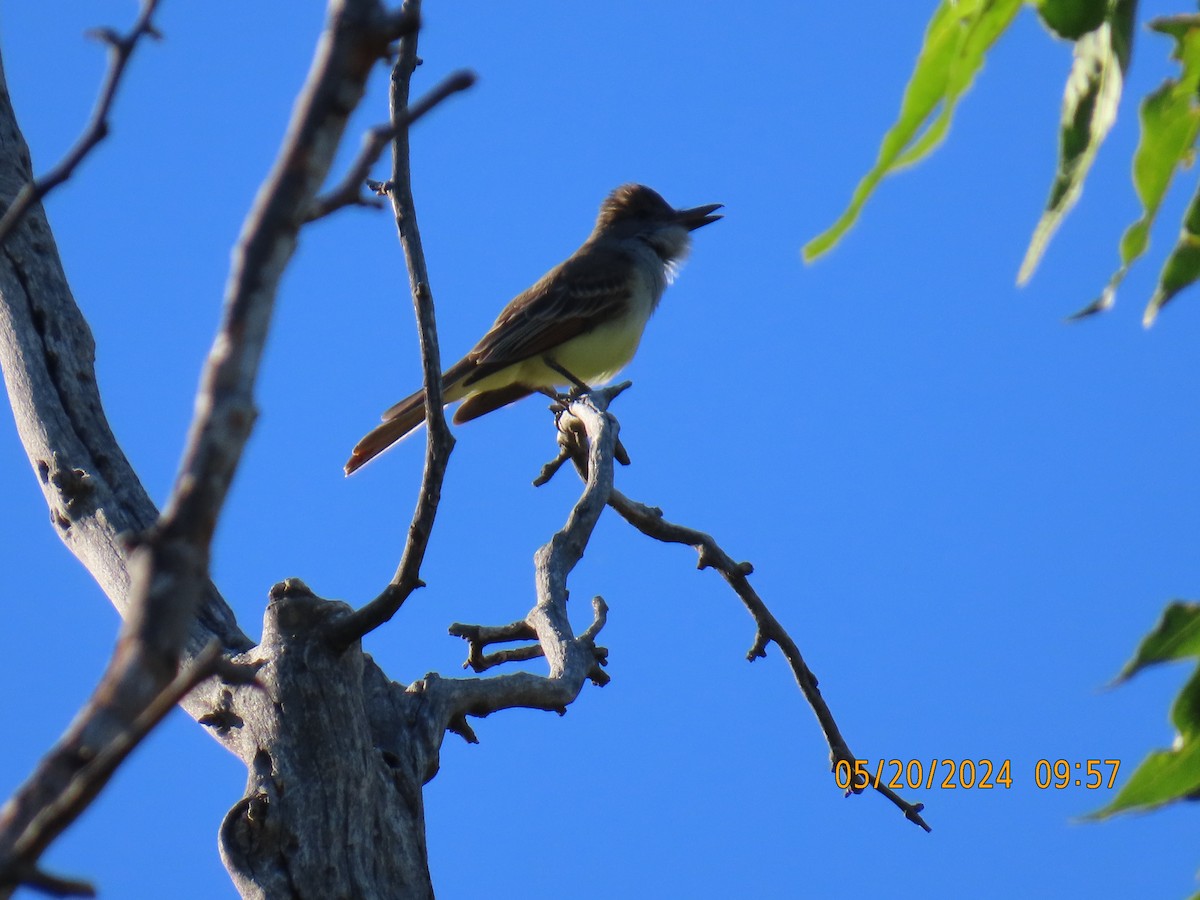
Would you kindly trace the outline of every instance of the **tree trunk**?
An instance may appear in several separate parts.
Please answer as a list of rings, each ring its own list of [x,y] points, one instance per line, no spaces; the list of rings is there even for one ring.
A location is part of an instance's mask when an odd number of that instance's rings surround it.
[[[245,797],[229,811],[219,833],[222,858],[244,898],[420,898],[433,896],[425,843],[422,785],[437,769],[426,762],[435,759],[418,735],[430,734],[421,714],[421,696],[388,681],[356,643],[339,655],[322,636],[329,618],[349,612],[347,605],[318,598],[293,579],[275,587],[265,617],[263,642],[243,656],[243,661],[263,662],[258,678],[265,690],[248,692],[242,738],[256,737]]]

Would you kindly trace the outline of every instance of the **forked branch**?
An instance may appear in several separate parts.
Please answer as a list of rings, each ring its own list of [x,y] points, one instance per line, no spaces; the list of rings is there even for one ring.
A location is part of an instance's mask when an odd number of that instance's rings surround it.
[[[418,63],[416,32],[401,40],[399,53],[392,70],[390,96],[393,157],[392,175],[387,192],[391,199],[407,267],[418,330],[426,406],[426,449],[421,487],[401,558],[391,581],[375,599],[346,616],[332,622],[327,636],[335,646],[345,647],[391,619],[412,592],[423,585],[419,574],[437,512],[446,468],[455,443],[444,416],[440,357],[433,297],[418,226],[411,182],[409,134],[404,124],[414,116],[408,103],[411,79]],[[420,0],[406,0],[403,11],[415,17],[420,15]],[[463,89],[471,83],[463,76],[457,89]]]
[[[614,453],[619,425],[606,411],[608,404],[625,386],[595,391],[571,402],[558,416],[560,434],[581,435],[587,450],[585,488],[562,529],[535,553],[536,604],[523,622],[495,627],[456,624],[451,631],[472,643],[471,654],[485,660],[482,647],[489,642],[525,639],[536,636],[537,648],[517,652],[511,659],[526,659],[544,655],[549,665],[549,676],[518,673],[479,679],[447,679],[428,677],[420,687],[429,693],[438,712],[435,722],[472,740],[474,735],[466,724],[466,716],[482,717],[503,709],[524,708],[552,710],[564,713],[588,679],[601,686],[609,680],[602,668],[607,653],[595,643],[607,619],[608,607],[600,597],[593,599],[593,622],[576,638],[567,613],[567,578],[579,560],[612,490]]]
[[[710,535],[666,520],[661,509],[635,502],[614,488],[609,491],[607,504],[628,522],[644,534],[662,542],[690,545],[699,553],[698,569],[712,568],[718,571],[735,592],[755,621],[756,633],[746,659],[751,661],[766,656],[766,646],[772,642],[779,646],[800,689],[816,716],[829,746],[832,770],[836,770],[839,762],[848,763],[851,772],[856,771],[855,759],[818,687],[818,680],[809,668],[793,639],[770,611],[749,582],[753,567],[749,562],[735,562]],[[569,432],[559,427],[559,455],[544,467],[535,484],[543,484],[553,476],[568,458],[583,478],[590,470],[590,462],[585,456],[586,443],[582,442],[578,432]],[[921,816],[924,804],[907,802],[883,783],[876,781],[873,787],[901,810],[907,819],[927,831],[931,830]],[[851,790],[858,794],[867,786],[865,782]]]
[[[463,638],[468,642],[468,657],[462,666],[480,674],[491,668],[508,663],[526,661],[544,656],[546,652],[537,641],[537,632],[526,619],[503,626],[470,625],[455,622],[449,628],[449,634]],[[593,600],[594,620],[582,636],[593,641],[593,650],[597,665],[590,677],[595,683],[603,687],[610,679],[601,667],[607,664],[608,649],[594,644],[594,640],[607,621],[608,606],[598,594]],[[500,643],[508,643],[515,641],[536,641],[522,646],[486,652],[489,645]]]
[[[141,40],[146,37],[157,38],[162,37],[151,21],[160,0],[143,0],[139,15],[130,30],[124,36],[109,28],[96,29],[89,34],[108,45],[109,63],[94,110],[79,139],[58,164],[42,176],[23,185],[0,219],[0,243],[1,245],[30,207],[39,202],[53,189],[68,179],[83,160],[109,133],[109,115],[130,59]]]
[[[361,191],[373,166],[401,129],[406,129],[431,110],[454,94],[469,89],[478,80],[473,72],[462,70],[450,75],[414,104],[399,111],[390,123],[373,127],[366,132],[359,155],[351,165],[342,181],[329,191],[316,199],[306,217],[306,221],[313,221],[329,215],[338,210],[352,205],[382,208],[384,202],[377,197],[364,195]]]

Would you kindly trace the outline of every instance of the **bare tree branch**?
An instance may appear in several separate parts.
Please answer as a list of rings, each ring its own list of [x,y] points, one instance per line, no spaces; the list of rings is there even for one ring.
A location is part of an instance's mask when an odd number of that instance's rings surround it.
[[[449,634],[463,638],[468,642],[468,657],[463,666],[479,674],[491,668],[511,662],[525,661],[544,656],[544,650],[539,643],[485,653],[487,646],[494,643],[505,643],[520,640],[536,640],[537,633],[527,620],[522,620],[508,625],[498,626],[474,625],[455,623],[449,627]],[[593,640],[606,623],[608,608],[602,597],[596,595],[593,599],[594,620],[582,636]],[[609,678],[600,667],[607,663],[608,649],[596,645],[593,650],[598,665],[590,677],[598,684],[606,684]]]
[[[454,623],[449,626],[449,634],[462,638],[468,642],[468,657],[462,668],[469,668],[478,674],[490,668],[512,661],[523,661],[544,655],[540,646],[536,644],[520,648],[498,651],[488,654],[484,652],[488,645],[522,640],[536,640],[536,632],[527,621],[522,620],[506,625],[494,626]]]
[[[391,180],[388,188],[405,257],[418,329],[426,404],[427,441],[421,488],[400,562],[389,584],[375,599],[341,619],[332,622],[328,636],[335,646],[345,647],[391,619],[412,592],[423,585],[419,575],[438,507],[446,468],[455,442],[444,417],[441,367],[434,304],[418,226],[411,184],[409,135],[402,123],[410,116],[408,101],[412,75],[418,63],[416,33],[401,40],[399,53],[391,75],[390,103],[393,135],[393,163]],[[406,0],[402,8],[412,16],[420,15],[420,0]]]
[[[160,34],[151,22],[160,0],[143,0],[138,18],[128,33],[121,35],[111,28],[97,29],[90,34],[104,42],[109,48],[109,63],[96,105],[82,135],[59,164],[36,180],[28,182],[20,189],[0,220],[0,245],[4,242],[17,223],[33,205],[39,202],[53,189],[68,179],[83,160],[109,133],[108,117],[130,58],[143,37],[161,38]]]
[[[95,887],[89,882],[75,879],[69,879],[49,873],[42,869],[34,867],[20,873],[19,880],[14,882],[14,886],[23,885],[46,895],[56,897],[96,897]]]
[[[597,651],[595,641],[607,618],[607,606],[599,596],[593,602],[593,623],[578,637],[574,636],[567,612],[567,577],[579,560],[613,488],[613,459],[619,425],[606,410],[612,399],[627,387],[627,383],[593,392],[575,400],[557,417],[561,440],[582,439],[587,449],[585,488],[568,517],[567,524],[534,554],[537,603],[524,621],[529,630],[516,623],[496,628],[456,625],[452,631],[464,637],[485,636],[497,640],[519,639],[533,632],[549,665],[549,676],[517,673],[480,679],[445,679],[432,675],[408,689],[425,691],[438,711],[435,724],[474,739],[464,716],[482,717],[503,709],[520,707],[564,712],[588,679],[601,686],[609,680],[601,668],[603,653]]]
[[[832,713],[820,693],[817,679],[807,665],[793,639],[773,615],[747,580],[754,568],[747,562],[735,562],[708,534],[667,521],[660,509],[635,502],[614,488],[609,499],[609,505],[628,522],[644,534],[662,542],[685,544],[693,547],[699,555],[698,569],[715,568],[739,597],[756,623],[756,636],[746,658],[751,661],[765,656],[768,642],[774,642],[780,647],[797,683],[817,718],[830,748],[832,768],[840,761],[847,761],[853,770],[855,757],[840,732]],[[875,788],[901,809],[907,818],[927,831],[931,830],[920,816],[923,804],[910,804],[882,784]]]
[[[385,51],[388,36],[374,31],[373,4],[342,0],[332,3],[326,33],[332,40],[323,41],[289,128],[288,137],[251,210],[234,251],[234,262],[227,285],[223,321],[202,375],[197,412],[191,428],[181,472],[163,518],[163,531],[184,533],[194,544],[207,546],[219,510],[256,415],[252,393],[280,278],[296,246],[298,232],[317,190],[327,174],[349,114],[360,99],[370,70]],[[361,43],[373,40],[376,54],[363,54]]]
[[[54,839],[84,811],[109,781],[119,766],[160,721],[199,683],[217,674],[226,682],[254,683],[254,667],[234,666],[225,659],[221,645],[214,641],[159,691],[132,721],[127,722],[95,756],[81,758],[74,743],[65,739],[42,760],[37,771],[26,785],[30,790],[19,791],[10,802],[18,806],[32,806],[36,812],[0,859],[0,892],[23,883],[50,891],[49,876],[36,869],[36,861]],[[82,893],[67,880],[56,889],[58,895]],[[49,795],[36,790],[42,786],[64,784],[62,791]],[[92,702],[80,717],[104,713]],[[78,725],[72,731],[82,731],[87,725]],[[129,644],[118,647],[118,654]]]
[[[355,205],[382,208],[382,201],[375,197],[364,196],[361,192],[371,168],[378,160],[383,151],[394,139],[401,129],[406,129],[428,112],[454,94],[469,89],[478,80],[473,72],[462,70],[449,76],[415,104],[401,111],[400,117],[389,124],[376,126],[366,131],[360,153],[341,182],[329,191],[316,199],[306,216],[306,222],[315,221],[347,206]]]
[[[744,604],[756,623],[756,635],[747,656],[750,661],[765,656],[767,643],[774,642],[779,646],[799,687],[817,717],[830,749],[832,770],[841,761],[848,763],[853,771],[855,759],[820,692],[817,679],[808,667],[793,639],[773,615],[747,580],[754,568],[747,562],[735,562],[708,534],[667,521],[660,509],[633,501],[613,487],[608,493],[607,504],[642,533],[659,541],[691,545],[699,554],[698,569],[714,568],[722,575]],[[515,623],[497,628],[455,625],[451,630],[470,641],[468,665],[486,668],[511,660],[525,658],[524,651],[501,651],[488,655],[481,652],[487,642],[518,639],[523,636]],[[547,483],[568,459],[572,461],[581,477],[588,478],[594,464],[584,456],[588,437],[581,432],[578,420],[559,421],[558,455],[544,466],[534,485]],[[920,815],[924,804],[907,802],[884,784],[876,783],[873,787],[900,809],[907,819],[927,831],[931,830]],[[866,787],[866,783],[851,789],[858,794]],[[616,387],[621,390],[628,386],[627,382]]]

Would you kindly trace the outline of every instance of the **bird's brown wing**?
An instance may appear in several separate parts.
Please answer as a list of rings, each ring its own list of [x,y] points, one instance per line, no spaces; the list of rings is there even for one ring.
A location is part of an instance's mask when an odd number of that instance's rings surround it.
[[[477,418],[532,394],[533,390],[521,384],[513,384],[504,387],[471,395],[466,398],[455,412],[453,419],[455,424],[460,424]]]
[[[461,383],[468,385],[518,362],[550,352],[568,340],[620,315],[630,300],[631,288],[628,279],[629,263],[620,249],[593,248],[581,262],[574,256],[554,269],[507,305],[488,332],[468,354],[463,363],[471,362],[473,369]]]

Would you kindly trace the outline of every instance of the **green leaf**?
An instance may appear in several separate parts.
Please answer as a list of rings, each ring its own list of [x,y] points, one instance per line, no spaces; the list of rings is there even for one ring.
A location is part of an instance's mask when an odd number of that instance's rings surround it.
[[[1059,36],[1073,41],[1096,29],[1105,21],[1109,6],[1108,0],[1037,0],[1037,8],[1039,16],[1047,28]]]
[[[1141,763],[1110,804],[1090,815],[1094,819],[1106,818],[1121,812],[1150,809],[1170,803],[1200,797],[1200,668],[1197,668],[1172,705],[1171,718],[1178,734],[1171,749],[1154,751]],[[1163,662],[1188,658],[1200,658],[1200,603],[1176,601],[1169,605],[1153,630],[1142,641],[1130,662],[1125,665],[1117,679],[1122,682],[1145,667]]]
[[[1200,602],[1174,601],[1166,609],[1154,629],[1142,640],[1133,657],[1122,669],[1115,679],[1116,684],[1125,681],[1144,668],[1159,663],[1193,657],[1200,658]]]
[[[1138,767],[1111,803],[1087,817],[1093,819],[1104,819],[1121,812],[1144,811],[1184,799],[1192,799],[1200,786],[1200,741],[1190,741],[1174,749],[1153,751]]]
[[[1190,15],[1155,20],[1149,24],[1151,29],[1176,38],[1172,58],[1181,63],[1182,69],[1179,79],[1169,79],[1147,96],[1141,105],[1139,116],[1141,132],[1133,163],[1133,181],[1143,212],[1141,217],[1127,228],[1120,242],[1120,266],[1110,279],[1099,299],[1071,318],[1079,318],[1110,307],[1115,299],[1115,292],[1133,264],[1148,248],[1150,230],[1175,173],[1191,163],[1200,126],[1200,106],[1197,102],[1197,92],[1200,88],[1200,16]]]
[[[1050,239],[1081,194],[1083,183],[1099,148],[1115,121],[1129,58],[1137,0],[1113,0],[1106,19],[1099,27],[1080,38],[1075,44],[1075,59],[1064,94],[1058,168],[1046,208],[1036,228],[1018,274],[1018,285],[1027,282],[1036,268]]]
[[[1171,720],[1177,729],[1182,740],[1189,743],[1195,742],[1200,743],[1200,687],[1200,671],[1188,681],[1172,706]]]
[[[1200,190],[1194,196],[1185,215],[1182,229],[1176,244],[1167,259],[1159,278],[1159,284],[1143,315],[1143,325],[1149,328],[1161,309],[1180,291],[1200,278]]]
[[[875,165],[859,183],[846,210],[829,229],[809,242],[803,249],[804,260],[811,261],[831,249],[856,220],[863,206],[878,184],[885,176],[917,161],[932,151],[945,136],[957,102],[969,88],[982,66],[986,52],[1009,25],[1021,5],[1021,0],[942,0],[930,21],[914,70],[905,91],[898,118],[883,139]]]

